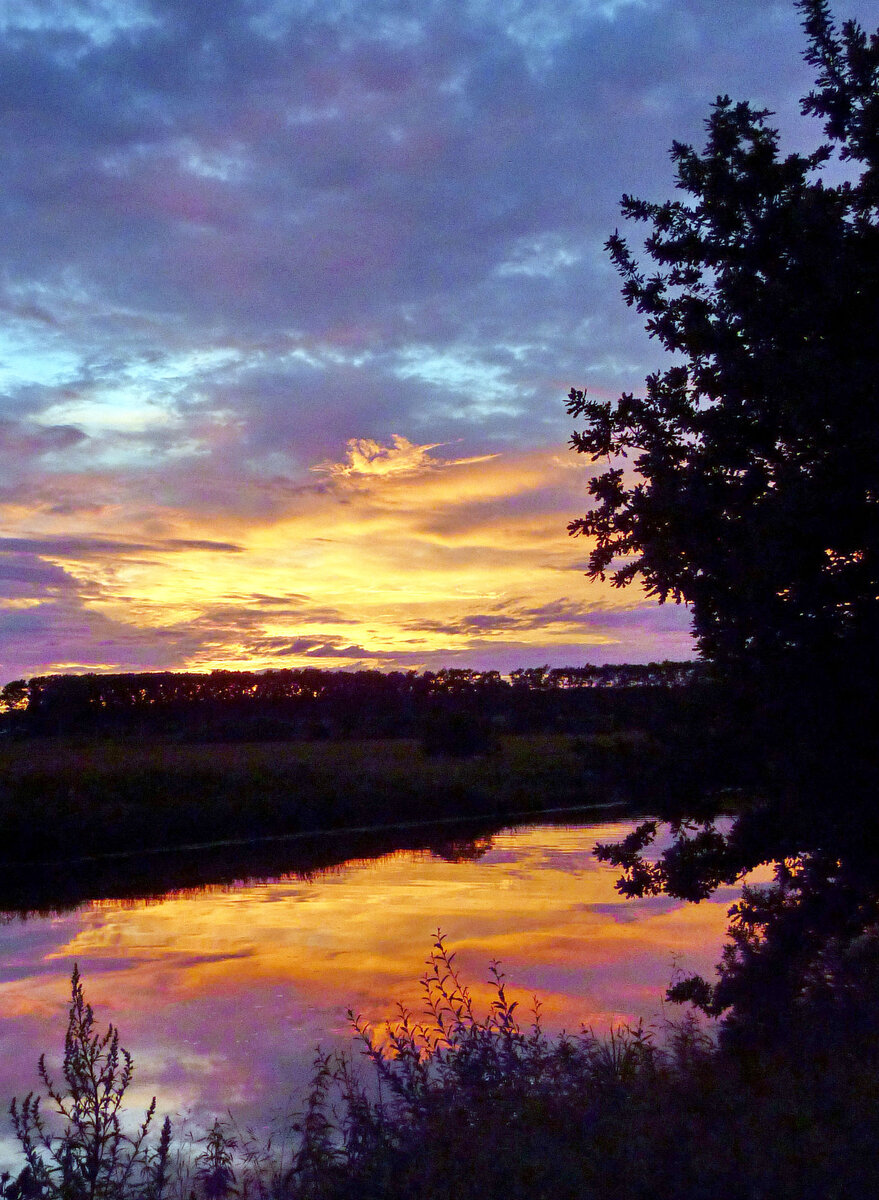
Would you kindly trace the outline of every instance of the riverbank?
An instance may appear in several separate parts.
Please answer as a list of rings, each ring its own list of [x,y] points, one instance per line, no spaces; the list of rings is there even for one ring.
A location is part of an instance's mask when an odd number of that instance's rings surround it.
[[[576,739],[562,734],[499,737],[489,754],[462,757],[427,755],[410,739],[203,745],[52,738],[9,742],[0,749],[0,823],[3,829],[0,861],[7,865],[56,864],[107,856],[338,830],[410,825],[462,818],[495,822],[513,817],[524,818],[554,809],[599,804],[624,798],[613,789],[622,779],[622,765],[638,758],[643,748],[635,734]]]

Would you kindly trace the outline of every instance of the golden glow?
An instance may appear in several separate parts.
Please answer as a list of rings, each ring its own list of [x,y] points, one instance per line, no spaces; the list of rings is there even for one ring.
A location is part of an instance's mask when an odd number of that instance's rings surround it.
[[[557,647],[582,647],[579,658],[589,658],[589,646],[612,645],[625,638],[629,658],[675,656],[667,645],[654,652],[650,630],[630,621],[624,629],[599,617],[643,604],[641,596],[586,583],[581,574],[587,545],[566,535],[566,522],[583,506],[584,470],[552,450],[455,458],[446,448],[395,438],[389,447],[367,439],[351,439],[343,461],[317,463],[305,485],[284,478],[206,485],[203,496],[186,480],[172,480],[181,502],[141,496],[130,483],[115,495],[112,478],[94,476],[95,506],[79,515],[47,509],[15,514],[15,537],[43,539],[40,560],[74,578],[85,613],[114,623],[116,637],[133,636],[155,647],[159,630],[168,639],[168,662],[148,660],[152,665],[184,668],[343,665],[371,660],[377,665],[438,666],[431,656],[490,658],[492,647],[505,646],[521,666]],[[678,657],[687,653],[686,633],[675,634]],[[67,646],[65,663],[76,662]]]
[[[0,1095],[23,1094],[34,1084],[33,1069],[39,1052],[58,1048],[72,962],[79,962],[89,996],[102,1018],[117,1021],[139,1067],[141,1087],[167,1103],[223,1108],[234,1098],[257,1107],[274,1088],[292,1092],[305,1079],[315,1043],[348,1042],[347,1006],[376,1023],[393,1014],[397,1000],[420,1009],[418,981],[437,926],[447,934],[465,976],[483,1002],[489,961],[500,958],[512,993],[526,1011],[531,994],[539,994],[549,1029],[577,1029],[582,1021],[601,1029],[618,1020],[654,1019],[675,965],[710,973],[718,955],[732,890],[698,906],[661,898],[635,902],[622,900],[612,887],[616,872],[597,863],[590,852],[595,841],[620,837],[622,824],[573,829],[546,826],[499,835],[481,861],[451,862],[425,854],[398,853],[373,862],[355,863],[311,881],[291,879],[131,906],[104,902],[71,916],[0,927],[7,981],[0,986],[0,1027],[24,1049],[0,1066]]]

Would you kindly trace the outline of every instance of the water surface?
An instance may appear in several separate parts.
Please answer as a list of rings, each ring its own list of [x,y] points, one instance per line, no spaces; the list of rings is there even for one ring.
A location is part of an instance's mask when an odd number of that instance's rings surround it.
[[[258,1123],[302,1088],[315,1047],[350,1043],[348,1007],[377,1023],[392,1015],[398,1002],[419,1008],[419,979],[437,927],[443,930],[473,988],[483,997],[489,961],[501,959],[513,995],[527,1004],[538,993],[549,1029],[606,1028],[617,1020],[661,1020],[660,999],[676,967],[710,973],[718,958],[729,905],[738,893],[728,888],[698,906],[663,898],[624,901],[612,886],[618,872],[595,861],[591,851],[597,840],[617,840],[632,827],[627,821],[573,826],[535,825],[494,834],[455,852],[400,851],[367,861],[355,860],[311,877],[290,876],[144,900],[93,901],[66,913],[22,920],[12,918],[0,928],[0,1104],[37,1086],[36,1060],[45,1049],[50,1065],[60,1060],[71,969],[76,961],[99,1020],[116,1022],[137,1066],[132,1100],[141,1105],[156,1093],[161,1110],[200,1120],[230,1108],[241,1121]]]

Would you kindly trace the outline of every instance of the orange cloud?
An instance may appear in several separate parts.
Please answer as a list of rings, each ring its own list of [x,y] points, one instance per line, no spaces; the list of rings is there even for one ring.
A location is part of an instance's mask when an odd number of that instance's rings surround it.
[[[438,460],[430,457],[430,451],[442,447],[442,443],[415,445],[402,435],[393,434],[391,446],[384,446],[370,438],[352,438],[347,441],[345,462],[337,463],[327,460],[312,467],[311,471],[324,472],[337,479],[347,479],[360,476],[383,476],[404,474],[436,468],[455,466],[487,461],[498,456],[489,455],[453,460]]]
[[[367,438],[350,439],[343,461],[315,464],[316,482],[302,484],[294,478],[246,479],[240,498],[209,475],[192,478],[170,470],[166,495],[145,496],[146,482],[98,476],[82,493],[103,499],[100,509],[54,511],[51,504],[10,505],[5,513],[11,538],[0,544],[0,585],[6,560],[8,584],[3,642],[28,662],[8,677],[44,669],[151,666],[164,668],[263,667],[302,664],[432,667],[460,662],[505,669],[529,663],[686,656],[689,646],[686,615],[582,579],[584,544],[566,535],[566,521],[583,508],[584,474],[552,449],[443,458],[438,444],[417,444],[398,434],[388,446]],[[69,480],[58,480],[59,491],[68,496]]]

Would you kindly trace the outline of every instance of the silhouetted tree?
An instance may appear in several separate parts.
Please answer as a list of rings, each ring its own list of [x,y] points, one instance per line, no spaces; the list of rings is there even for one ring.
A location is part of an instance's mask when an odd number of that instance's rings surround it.
[[[827,140],[811,153],[782,155],[767,112],[720,96],[711,109],[704,151],[676,142],[671,149],[680,196],[659,204],[623,197],[622,214],[651,227],[644,247],[655,266],[645,271],[617,231],[606,243],[628,301],[646,318],[646,329],[676,360],[647,378],[644,395],[623,394],[616,403],[588,400],[585,391],[572,389],[568,411],[586,425],[572,437],[575,450],[611,462],[588,485],[596,505],[569,530],[595,538],[588,574],[624,587],[639,577],[650,596],[691,604],[700,651],[725,686],[719,724],[728,745],[726,767],[750,760],[758,798],[727,834],[710,821],[673,821],[674,842],[657,858],[651,852],[658,824],[646,822],[619,845],[599,847],[599,856],[623,868],[620,891],[636,896],[660,892],[697,900],[763,862],[778,863],[776,885],[767,893],[749,893],[736,911],[717,985],[694,978],[673,990],[715,1013],[733,1006],[733,1025],[783,1028],[783,1011],[822,991],[816,984],[878,920],[879,870],[870,848],[879,832],[875,800],[879,778],[873,680],[879,640],[879,33],[868,37],[854,20],[836,28],[827,0],[797,0],[807,38],[806,60],[817,72],[815,88],[802,102],[803,115],[821,118]],[[839,1000],[845,988],[826,985],[822,994]]]
[[[807,61],[818,69],[816,88],[803,102],[803,112],[823,118],[827,141],[810,154],[782,155],[767,112],[720,96],[708,119],[705,151],[675,142],[671,154],[682,196],[657,204],[624,196],[622,214],[652,227],[645,247],[656,268],[645,271],[617,231],[606,245],[623,281],[623,295],[646,319],[646,328],[675,358],[674,364],[649,376],[643,396],[625,394],[615,403],[587,399],[585,390],[571,390],[568,412],[587,423],[572,439],[577,451],[614,463],[589,481],[596,505],[569,529],[595,538],[588,574],[624,586],[640,575],[649,595],[690,603],[702,653],[718,662],[876,643],[879,620],[879,225],[879,41],[848,21],[837,33],[825,0],[798,0],[808,38]],[[846,163],[848,179],[834,183],[820,177],[835,154]]]
[[[134,734],[139,738],[151,735],[193,741],[278,741],[309,737],[412,737],[423,731],[425,721],[452,712],[475,715],[502,728],[584,731],[599,708],[624,724],[633,717],[630,693],[684,691],[696,678],[695,663],[589,665],[550,670],[546,667],[514,670],[509,682],[497,672],[454,668],[435,672],[327,671],[309,667],[266,671],[215,671],[203,674],[171,672],[40,676],[11,682],[0,691],[0,731],[40,734]],[[599,688],[607,694],[599,699],[593,693]]]

